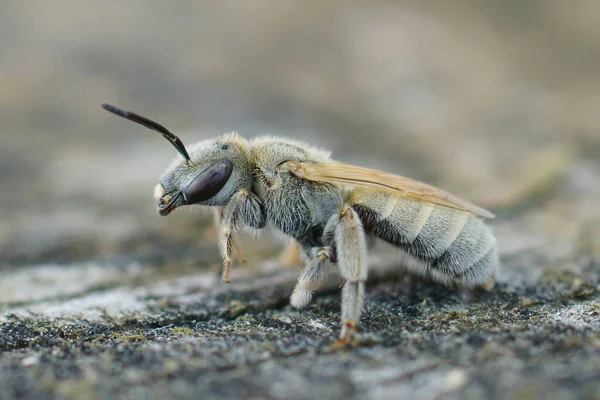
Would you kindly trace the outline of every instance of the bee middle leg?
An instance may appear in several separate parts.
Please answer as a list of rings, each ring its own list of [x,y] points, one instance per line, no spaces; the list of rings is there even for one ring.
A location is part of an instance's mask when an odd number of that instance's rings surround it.
[[[346,280],[342,290],[342,325],[338,343],[342,345],[349,343],[354,336],[363,306],[364,294],[364,287],[368,272],[367,253],[367,239],[360,218],[350,205],[345,205],[339,215],[333,215],[331,223],[338,219],[335,229],[333,238],[335,242],[337,253],[337,261],[341,277]]]
[[[280,256],[280,263],[287,267],[291,267],[298,266],[302,263],[302,256],[303,250],[301,245],[295,240],[290,240],[286,245]]]
[[[312,299],[315,291],[319,289],[324,284],[326,277],[330,274],[327,270],[326,262],[330,259],[332,250],[330,246],[318,247],[312,248],[307,258],[304,269],[301,275],[298,279],[298,282],[293,291],[290,301],[292,306],[299,309],[306,307]]]

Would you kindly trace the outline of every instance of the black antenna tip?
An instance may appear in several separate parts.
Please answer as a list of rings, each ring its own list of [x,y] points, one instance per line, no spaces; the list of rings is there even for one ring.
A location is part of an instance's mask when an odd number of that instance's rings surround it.
[[[107,103],[102,103],[102,108],[112,113],[120,116],[126,118],[128,118],[129,114],[128,112],[124,110]]]

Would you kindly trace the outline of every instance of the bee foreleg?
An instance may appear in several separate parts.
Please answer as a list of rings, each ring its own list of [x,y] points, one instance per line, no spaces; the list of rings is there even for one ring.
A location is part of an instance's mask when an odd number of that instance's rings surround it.
[[[232,263],[234,248],[237,252],[238,258],[241,262],[245,261],[243,255],[235,237],[237,230],[237,226],[240,220],[250,227],[258,229],[265,226],[266,220],[264,212],[264,208],[257,196],[243,189],[236,193],[227,205],[222,210],[220,221],[218,246],[222,257],[224,266],[222,278],[223,282],[230,282],[229,275]]]
[[[204,232],[204,239],[209,241],[213,243],[218,243],[219,239],[219,234],[222,216],[223,214],[223,207],[213,207],[213,224],[207,227]],[[242,249],[240,245],[236,243],[235,247],[238,261],[242,263],[246,262]]]
[[[306,307],[312,299],[314,292],[322,286],[328,274],[325,263],[330,257],[331,253],[331,249],[328,245],[327,247],[316,247],[312,249],[306,261],[305,267],[291,296],[290,302],[293,307],[300,309]]]
[[[364,231],[359,216],[350,206],[345,206],[338,216],[331,217],[340,219],[335,229],[334,238],[337,250],[337,261],[341,277],[346,280],[342,290],[342,325],[340,336],[341,343],[347,343],[352,339],[359,321],[363,305],[364,289],[364,283],[367,279],[368,270],[367,255],[367,245]]]
[[[223,261],[223,266],[222,281],[229,283],[229,273],[232,265],[233,251],[236,245],[235,233],[236,229],[237,213],[234,205],[233,207],[226,207],[224,211],[222,223],[220,226],[219,233],[218,247]]]

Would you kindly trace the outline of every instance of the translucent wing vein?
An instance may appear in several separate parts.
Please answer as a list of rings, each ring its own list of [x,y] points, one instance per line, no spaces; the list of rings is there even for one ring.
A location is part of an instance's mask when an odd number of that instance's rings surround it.
[[[352,186],[369,188],[386,192],[395,195],[473,213],[486,218],[495,218],[492,213],[433,186],[404,177],[377,170],[337,162],[323,163],[312,163],[296,161],[289,161],[279,166],[280,170],[284,169],[303,179],[314,181],[339,183]]]

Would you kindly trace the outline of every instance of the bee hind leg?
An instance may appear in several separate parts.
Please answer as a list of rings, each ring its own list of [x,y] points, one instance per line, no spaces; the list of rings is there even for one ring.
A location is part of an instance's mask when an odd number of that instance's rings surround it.
[[[334,238],[337,250],[337,261],[341,277],[345,280],[342,290],[342,324],[338,346],[348,344],[353,339],[363,306],[364,294],[364,287],[368,272],[367,255],[367,243],[364,230],[358,214],[349,205],[345,205],[339,215],[331,218],[339,218],[334,234]]]

